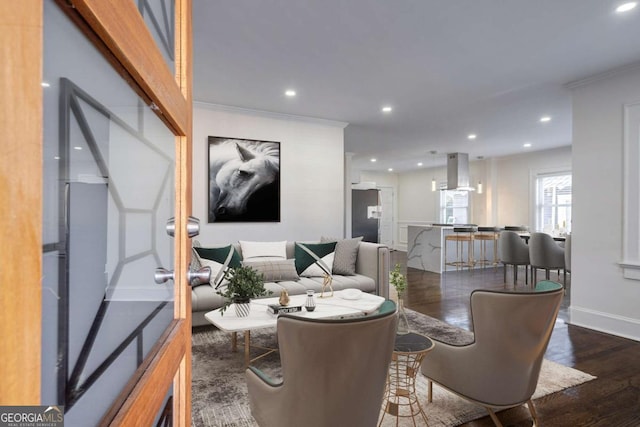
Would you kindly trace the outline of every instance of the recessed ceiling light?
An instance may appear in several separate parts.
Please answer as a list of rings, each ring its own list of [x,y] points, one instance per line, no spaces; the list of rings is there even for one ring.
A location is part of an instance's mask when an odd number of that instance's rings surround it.
[[[467,138],[470,140],[475,140],[477,137],[477,135],[475,134],[469,134]]]
[[[54,156],[54,160],[58,160],[61,158],[58,156]]]
[[[423,166],[423,164],[424,163],[421,162],[417,163],[417,166]]]
[[[285,95],[288,97],[295,97],[296,95],[296,91],[290,89],[285,91]]]
[[[528,148],[532,146],[532,144],[530,143],[525,143],[524,142],[523,147]]]
[[[618,13],[622,13],[627,12],[633,9],[637,6],[637,2],[630,2],[622,4],[616,8],[616,12]]]
[[[393,171],[393,168],[388,168],[388,171],[391,172]]]
[[[42,83],[41,81],[41,86],[45,88],[51,87],[50,86],[50,84],[48,82],[44,81]]]
[[[381,111],[384,113],[388,113],[392,112],[393,108],[390,106],[386,106],[382,107]]]
[[[549,116],[543,116],[540,118],[540,122],[547,122],[551,121],[551,117]]]
[[[73,148],[76,150],[82,150],[82,147],[80,146],[74,146]]]
[[[374,163],[378,160],[375,158],[371,158],[370,161]]]

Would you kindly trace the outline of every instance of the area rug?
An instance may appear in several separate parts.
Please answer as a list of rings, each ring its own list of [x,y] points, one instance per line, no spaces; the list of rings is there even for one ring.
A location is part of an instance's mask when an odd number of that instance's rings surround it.
[[[192,426],[197,427],[257,427],[251,415],[248,403],[242,348],[236,353],[231,352],[230,343],[230,335],[211,327],[195,328],[192,337]],[[426,404],[427,380],[419,373],[416,385],[419,400],[425,410],[431,427],[442,426],[456,426],[487,415],[485,410],[462,399],[435,385],[433,403]],[[596,377],[586,373],[545,360],[543,364],[534,399],[589,381]],[[407,309],[407,316],[412,330],[443,341],[460,344],[472,341],[473,336],[470,332],[447,324],[431,317]],[[255,365],[274,379],[280,378],[279,358],[276,353],[256,362]],[[252,333],[252,343],[268,347],[275,347],[275,328],[256,331]],[[395,425],[395,418],[387,415],[384,420],[383,426]],[[400,422],[401,426],[414,425],[407,419]]]

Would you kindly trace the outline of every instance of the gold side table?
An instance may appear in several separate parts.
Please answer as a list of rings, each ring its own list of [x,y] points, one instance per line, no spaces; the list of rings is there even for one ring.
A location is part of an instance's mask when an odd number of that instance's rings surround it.
[[[380,427],[387,413],[396,417],[396,426],[398,426],[400,418],[412,418],[413,424],[416,425],[416,417],[421,417],[428,426],[427,417],[418,400],[415,388],[415,380],[425,355],[434,347],[433,341],[424,335],[413,333],[402,335],[397,335],[388,376],[382,408],[383,413],[378,425]]]

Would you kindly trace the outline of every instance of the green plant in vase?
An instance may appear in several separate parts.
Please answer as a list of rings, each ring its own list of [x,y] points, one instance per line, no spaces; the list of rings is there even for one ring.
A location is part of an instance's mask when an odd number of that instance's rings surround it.
[[[398,319],[397,334],[406,334],[410,332],[408,322],[404,308],[404,300],[403,302],[404,293],[407,287],[407,280],[400,270],[400,264],[396,264],[394,268],[390,273],[389,278],[391,285],[393,285],[398,295]]]
[[[264,289],[264,282],[263,275],[254,269],[248,266],[241,266],[236,268],[227,270],[225,277],[228,281],[225,288],[221,291],[216,292],[227,299],[221,308],[221,314],[222,316],[229,305],[235,304],[237,317],[246,317],[249,313],[249,303],[252,298],[256,298],[269,295],[273,292]]]

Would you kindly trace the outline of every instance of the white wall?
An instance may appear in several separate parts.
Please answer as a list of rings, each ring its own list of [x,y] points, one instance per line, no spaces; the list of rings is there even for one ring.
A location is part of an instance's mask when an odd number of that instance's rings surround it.
[[[625,279],[618,263],[622,260],[623,178],[623,105],[640,101],[640,70],[636,69],[574,87],[573,102],[573,181],[572,284],[571,323],[614,334],[640,340],[640,281]],[[638,159],[634,159],[634,167],[639,168]],[[636,211],[631,214],[637,219],[640,213]]]
[[[198,239],[203,245],[234,242],[240,240],[316,240],[323,236],[342,236],[344,231],[344,123],[309,119],[237,109],[195,102],[193,114],[193,215],[201,219],[201,231]],[[207,140],[207,136],[217,136],[281,142],[281,221],[277,223],[207,223]]]
[[[527,225],[535,229],[534,203],[535,193],[534,186],[536,173],[552,172],[560,170],[572,170],[571,147],[567,146],[555,149],[531,152],[497,158],[495,162],[496,170],[495,188],[496,192],[496,216],[495,225],[501,226],[508,225]]]

